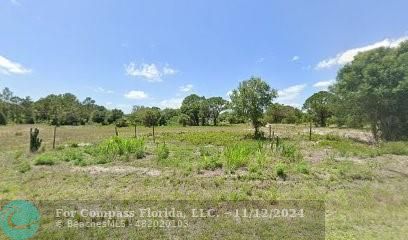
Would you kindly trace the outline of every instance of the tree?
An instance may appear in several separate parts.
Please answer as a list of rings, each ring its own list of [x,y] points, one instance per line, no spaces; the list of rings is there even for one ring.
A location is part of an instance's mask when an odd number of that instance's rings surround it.
[[[108,112],[105,110],[96,110],[95,112],[94,110],[92,117],[92,121],[96,123],[105,123],[105,122],[107,118]]]
[[[255,136],[259,138],[260,134],[259,129],[262,124],[261,120],[264,112],[266,108],[272,104],[272,100],[277,97],[277,91],[269,86],[266,82],[259,78],[251,77],[250,79],[242,82],[240,82],[238,89],[235,89],[231,95],[231,102],[233,110],[237,112],[239,116],[248,118],[251,122],[255,130]]]
[[[7,123],[7,119],[3,112],[0,112],[0,125],[6,125]]]
[[[277,104],[273,104],[266,109],[264,120],[265,118],[265,122],[272,123],[290,123],[288,124],[298,123],[302,122],[303,113],[298,109],[291,106],[284,105],[276,103]]]
[[[202,97],[200,102],[198,103],[200,104],[199,115],[200,121],[202,126],[207,125],[208,121],[208,120],[210,117],[210,109],[209,102],[203,97]]]
[[[210,116],[211,117],[213,121],[213,125],[215,126],[217,125],[217,121],[221,111],[225,110],[227,103],[228,102],[221,97],[212,97],[207,100],[209,108]]]
[[[181,106],[181,112],[189,116],[190,121],[190,125],[197,126],[199,125],[200,121],[200,111],[201,103],[203,99],[203,97],[199,97],[199,96],[195,94],[191,94],[184,99]]]
[[[159,122],[160,116],[161,118],[160,110],[159,108],[153,107],[151,108],[146,108],[143,110],[142,119],[143,125],[147,127],[152,127],[153,142],[154,140],[155,142],[155,126],[157,126]]]
[[[306,100],[303,106],[303,109],[306,110],[311,117],[313,119],[315,123],[322,127],[326,126],[327,119],[332,116],[332,112],[331,107],[333,103],[334,97],[335,96],[331,93],[326,91],[321,91],[319,92],[314,94]]]
[[[122,118],[123,118],[124,114],[122,110],[118,109],[113,109],[112,111],[111,109],[110,115],[108,119],[109,124],[114,123],[118,120]]]
[[[166,125],[172,121],[169,121],[173,118],[177,117],[180,113],[180,111],[181,110],[177,109],[166,108],[161,111],[161,117],[159,123],[159,125]]]
[[[135,105],[137,106],[133,106],[132,112],[130,116],[130,122],[134,127],[134,131],[135,139],[137,136],[137,126],[142,124],[143,120],[143,112],[145,108],[144,106],[139,106]]]
[[[351,113],[358,113],[364,122],[370,125],[372,133],[375,139],[393,140],[408,139],[408,98],[408,41],[400,44],[398,48],[380,48],[358,54],[351,63],[343,67],[339,72],[337,77],[337,81],[331,90],[338,98],[341,105],[346,106],[345,110]]]
[[[189,116],[185,114],[180,114],[178,117],[178,123],[184,127],[186,127],[186,124],[187,126],[189,120]]]

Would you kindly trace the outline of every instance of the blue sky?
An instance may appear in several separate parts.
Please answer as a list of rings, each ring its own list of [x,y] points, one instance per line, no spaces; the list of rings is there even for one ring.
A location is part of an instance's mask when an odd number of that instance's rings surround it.
[[[132,105],[155,105],[161,107],[177,107],[185,96],[193,92],[205,96],[226,96],[227,92],[237,87],[238,83],[253,75],[261,77],[280,92],[279,102],[300,107],[307,97],[332,83],[339,68],[344,64],[351,61],[356,53],[380,46],[396,47],[402,41],[408,39],[408,2],[401,0],[376,1],[368,0],[306,1],[282,0],[278,1],[262,0],[140,0],[131,1],[95,0],[0,0],[0,88],[8,87],[19,96],[31,96],[35,99],[54,93],[75,93],[81,100],[88,96],[110,108],[118,107],[128,112]]]

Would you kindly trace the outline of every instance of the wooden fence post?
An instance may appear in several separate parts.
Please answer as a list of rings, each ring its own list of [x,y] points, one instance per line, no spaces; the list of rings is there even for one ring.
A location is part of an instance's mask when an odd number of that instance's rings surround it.
[[[115,128],[115,133],[117,137],[119,135],[118,130],[116,125]]]
[[[269,123],[269,136],[270,142],[272,140],[272,136],[271,132],[272,132],[271,126]]]
[[[53,137],[53,149],[55,149],[56,137],[56,133],[57,127],[55,124],[54,128]]]
[[[312,139],[312,121],[310,121],[309,130],[309,141],[313,140]]]
[[[153,127],[153,141],[155,144],[155,133],[154,124]]]
[[[134,125],[134,130],[135,138],[137,138],[137,125]]]

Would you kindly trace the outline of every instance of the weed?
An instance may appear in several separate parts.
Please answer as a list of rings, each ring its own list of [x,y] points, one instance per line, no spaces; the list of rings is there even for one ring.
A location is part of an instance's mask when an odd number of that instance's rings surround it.
[[[240,167],[246,166],[249,163],[250,157],[253,154],[259,149],[259,145],[257,144],[245,143],[241,143],[236,145],[227,147],[224,152],[225,166],[230,170],[234,170]]]
[[[135,158],[140,158],[144,157],[145,151],[145,144],[144,139],[133,139],[135,138],[126,139],[115,136],[108,139],[103,142],[98,146],[98,150],[100,154],[111,156],[113,158],[127,154],[133,154],[137,157]]]
[[[36,158],[34,162],[34,165],[54,165],[56,160],[56,155],[52,153],[44,153]]]
[[[27,172],[31,170],[31,168],[30,164],[26,161],[22,161],[18,166],[18,168],[17,166],[19,172],[23,173]]]
[[[156,154],[159,161],[161,161],[167,159],[169,157],[169,153],[170,153],[169,149],[165,143],[157,145],[156,150]]]
[[[278,151],[280,154],[291,162],[295,162],[299,161],[303,159],[303,156],[295,145],[290,143],[281,143],[279,146]]]
[[[406,142],[387,142],[380,145],[380,152],[383,154],[387,154],[404,155],[408,155],[408,143]]]
[[[68,162],[73,162],[75,166],[76,165],[82,165],[80,166],[86,165],[84,161],[84,159],[83,152],[75,149],[70,149],[66,151],[62,154],[61,160]]]
[[[302,163],[297,164],[296,169],[299,173],[305,174],[309,174],[310,173],[310,169],[309,165],[305,162],[300,162]]]
[[[221,161],[220,160],[219,156],[203,156],[202,161],[202,167],[207,170],[212,170],[212,171],[218,168],[222,168],[223,165]]]
[[[276,172],[277,176],[284,178],[286,178],[286,172],[287,166],[283,163],[277,163],[275,167]]]

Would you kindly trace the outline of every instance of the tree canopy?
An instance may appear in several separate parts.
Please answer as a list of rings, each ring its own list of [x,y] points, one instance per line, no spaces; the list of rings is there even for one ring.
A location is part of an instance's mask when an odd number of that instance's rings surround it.
[[[272,105],[272,101],[277,95],[277,91],[273,89],[264,81],[260,78],[252,77],[248,80],[240,82],[239,87],[232,92],[231,97],[231,102],[233,110],[237,112],[238,114],[247,118],[250,120],[255,130],[255,136],[260,135],[259,128],[261,125],[264,112],[268,106]]]
[[[319,92],[314,94],[306,100],[303,106],[303,109],[307,111],[307,112],[315,123],[320,126],[323,127],[327,126],[326,125],[327,119],[333,115],[332,110],[331,110],[334,99],[334,95],[332,93],[325,91],[321,91]]]
[[[336,83],[331,89],[338,99],[339,104],[348,115],[354,117],[358,114],[362,121],[370,125],[372,133],[376,139],[381,138],[387,140],[396,140],[408,138],[408,42],[404,42],[398,48],[380,48],[358,54],[355,58],[353,62],[343,67],[339,72]]]

